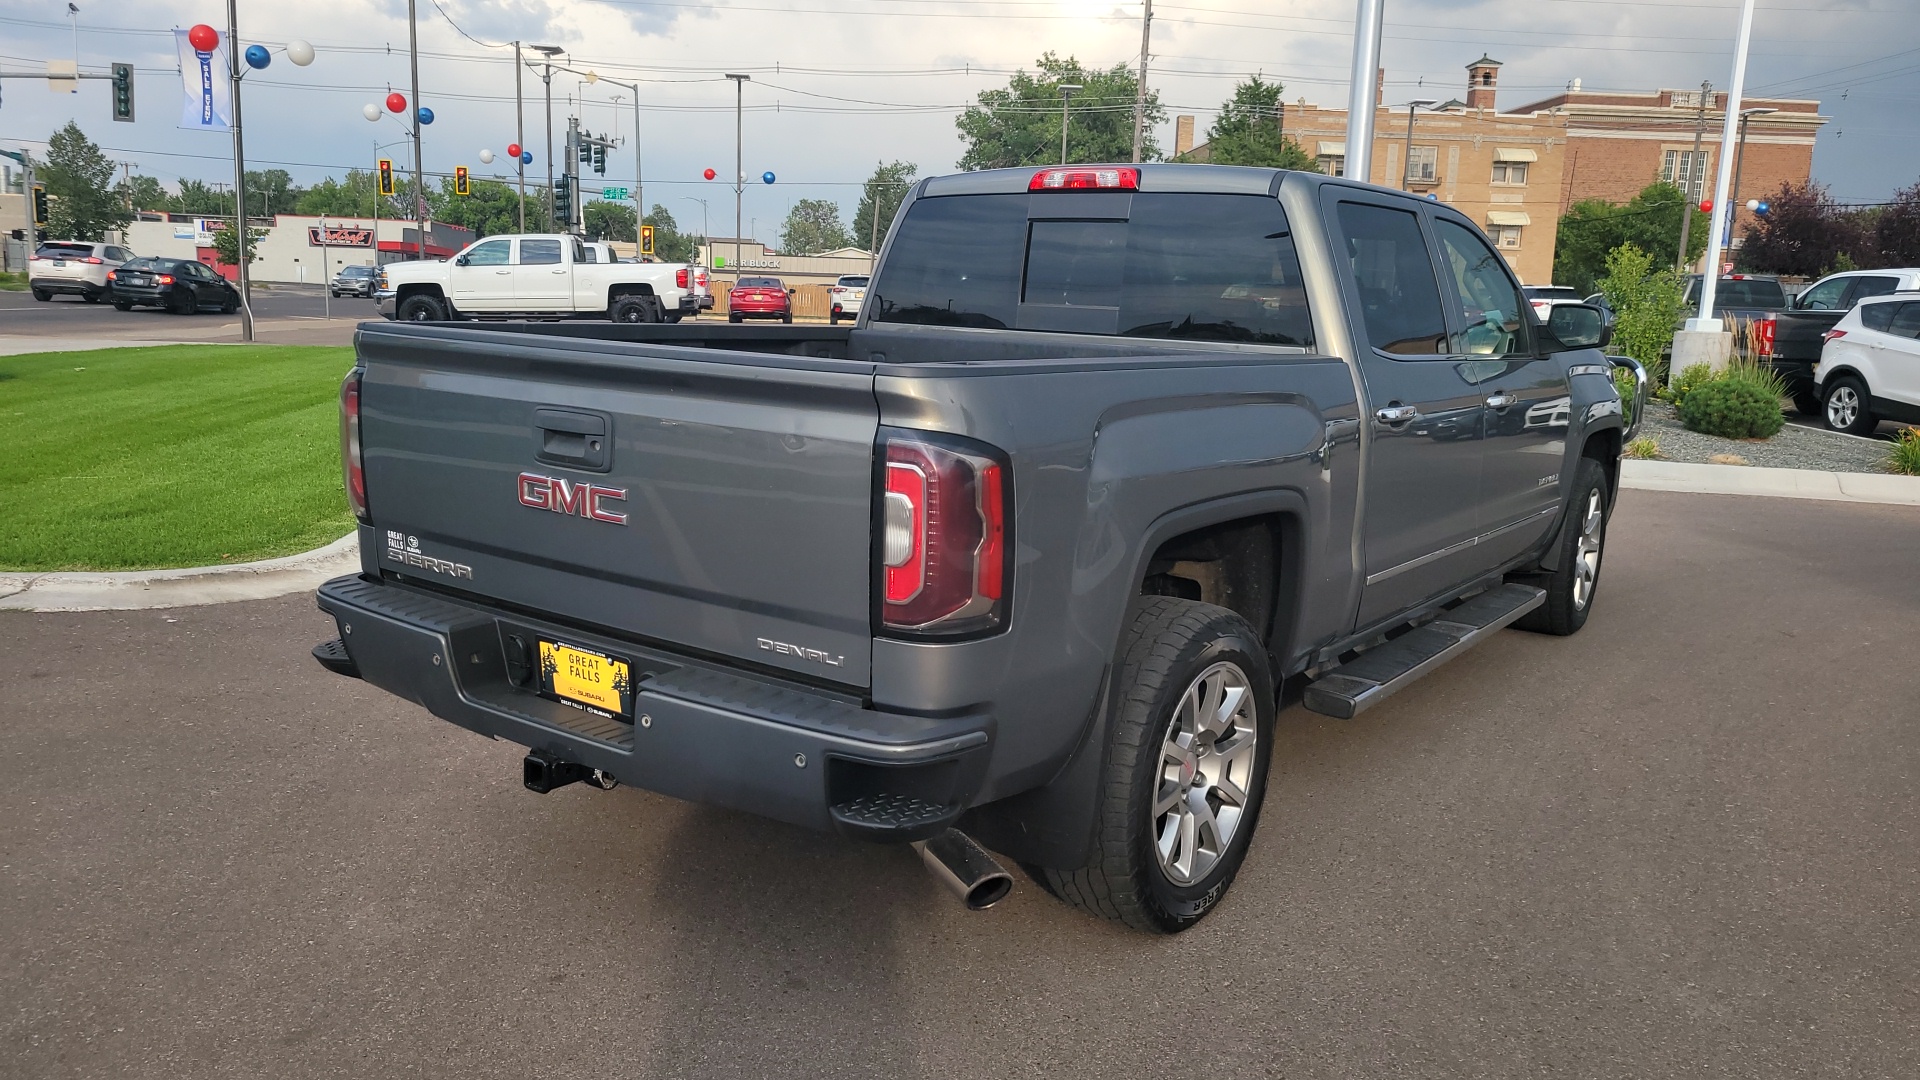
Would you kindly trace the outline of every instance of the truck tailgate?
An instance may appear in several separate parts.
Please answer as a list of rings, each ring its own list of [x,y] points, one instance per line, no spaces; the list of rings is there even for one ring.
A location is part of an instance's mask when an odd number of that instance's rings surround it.
[[[378,565],[387,570],[575,622],[673,647],[726,656],[855,687],[870,684],[871,527],[877,406],[868,364],[564,339],[543,342],[512,333],[365,325],[356,342],[362,366],[361,441]]]

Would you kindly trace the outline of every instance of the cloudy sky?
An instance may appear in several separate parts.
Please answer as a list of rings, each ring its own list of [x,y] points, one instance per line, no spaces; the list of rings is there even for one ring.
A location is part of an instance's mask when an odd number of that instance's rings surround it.
[[[715,236],[731,232],[734,94],[723,72],[751,73],[744,124],[747,174],[777,173],[776,185],[752,184],[745,196],[746,231],[771,238],[795,198],[831,197],[850,218],[860,182],[879,160],[912,160],[924,174],[950,170],[961,151],[952,119],[969,101],[1049,50],[1100,66],[1138,58],[1140,6],[1091,0],[418,0],[421,97],[438,115],[425,134],[425,167],[432,172],[467,163],[478,176],[500,171],[515,125],[513,49],[488,47],[515,39],[563,46],[570,65],[641,85],[645,196],[698,230],[706,198]],[[1578,77],[1587,90],[1727,85],[1739,0],[1386,0],[1387,102],[1459,92],[1466,64],[1485,51],[1502,61],[1501,108],[1548,96]],[[1760,0],[1748,93],[1816,98],[1831,118],[1815,151],[1815,176],[1845,202],[1875,202],[1920,178],[1920,24],[1914,0]],[[247,80],[244,101],[250,167],[284,167],[302,184],[373,163],[376,143],[402,138],[391,118],[370,125],[360,108],[409,83],[405,0],[240,0],[241,42],[312,41],[319,55],[312,67],[294,68],[282,58]],[[39,148],[70,117],[120,159],[161,180],[230,178],[225,137],[177,130],[180,91],[170,29],[205,21],[224,28],[225,6],[216,2],[79,0],[77,54],[82,71],[103,71],[116,60],[137,65],[138,123],[111,124],[106,83],[84,82],[78,95],[54,95],[37,79],[0,82],[0,145]],[[1285,82],[1287,98],[1344,107],[1355,0],[1173,0],[1155,5],[1152,83],[1171,114],[1196,113],[1201,132],[1237,80],[1256,71]],[[0,71],[40,71],[49,58],[74,58],[76,43],[65,0],[0,0]],[[575,111],[590,131],[632,132],[631,95],[560,72],[552,81],[556,124]],[[527,143],[541,159],[529,172],[545,178],[542,84],[531,74],[524,82]],[[632,148],[616,153],[608,184],[632,180]],[[499,156],[490,169],[477,160],[482,147]]]

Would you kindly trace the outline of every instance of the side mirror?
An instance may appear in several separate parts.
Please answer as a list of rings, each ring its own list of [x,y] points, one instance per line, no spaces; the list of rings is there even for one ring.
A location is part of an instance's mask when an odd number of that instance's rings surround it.
[[[1547,322],[1547,330],[1563,346],[1570,349],[1603,347],[1610,339],[1611,331],[1604,314],[1598,307],[1585,304],[1558,304],[1551,309]]]
[[[786,291],[789,296],[793,296],[797,294],[797,289],[793,288],[788,288]]]
[[[463,254],[456,257],[455,261],[456,265],[462,266],[466,266],[470,263],[467,255]]]

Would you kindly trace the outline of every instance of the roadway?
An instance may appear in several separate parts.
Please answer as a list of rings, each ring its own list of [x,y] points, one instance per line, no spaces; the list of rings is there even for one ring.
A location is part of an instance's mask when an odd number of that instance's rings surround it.
[[[1284,710],[1262,829],[1235,890],[1207,922],[1177,939],[1152,939],[1073,913],[1025,882],[996,910],[966,913],[903,850],[867,847],[626,789],[530,794],[519,785],[520,749],[461,731],[368,686],[322,672],[306,651],[336,631],[305,596],[204,608],[58,615],[0,612],[0,821],[0,924],[8,928],[0,986],[1,1075],[332,1078],[344,1076],[951,1077],[1420,1077],[1913,1076],[1920,1051],[1920,728],[1912,629],[1920,623],[1920,519],[1911,508],[1626,491],[1592,621],[1571,640],[1507,632],[1352,723]]]
[[[90,304],[77,297],[56,296],[45,302],[34,301],[28,292],[0,291],[0,339],[44,339],[61,342],[97,341],[103,344],[152,341],[239,342],[241,330],[239,316],[208,313],[184,316],[143,308],[121,313],[105,302]],[[371,299],[346,297],[329,299],[321,287],[280,286],[253,290],[257,341],[284,344],[351,344],[352,327],[359,321],[379,318]],[[14,352],[29,347],[29,341],[0,342]]]

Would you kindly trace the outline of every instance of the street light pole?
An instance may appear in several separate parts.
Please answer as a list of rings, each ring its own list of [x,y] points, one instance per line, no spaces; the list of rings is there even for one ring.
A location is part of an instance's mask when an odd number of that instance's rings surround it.
[[[523,77],[522,43],[516,39],[514,43],[515,53],[516,146],[524,150],[524,109],[522,85]],[[517,154],[514,161],[518,179],[518,232],[526,233],[525,210],[525,187],[524,164]]]
[[[1132,153],[1132,162],[1138,164],[1142,159],[1142,155],[1147,89],[1147,82],[1152,14],[1152,0],[1144,0],[1143,28],[1133,132]]]
[[[250,278],[244,194],[244,163],[241,114],[241,85],[240,54],[237,35],[237,0],[228,0],[228,46],[231,86],[233,156],[236,198],[236,246],[242,341],[251,343],[254,339],[255,326],[250,304]],[[30,189],[27,198],[33,198]]]
[[[421,135],[422,124],[419,88],[416,12],[416,0],[408,0],[410,69],[411,74],[412,138],[415,180],[414,201],[414,216],[416,224],[418,257],[423,262],[427,256],[427,205],[423,182]]]
[[[1739,121],[1755,6],[1754,0],[1743,0],[1736,44],[1734,69],[1729,89],[1711,221],[1698,316],[1687,321],[1687,330],[1721,333],[1724,323],[1713,315],[1720,265],[1726,238],[1720,223],[1723,210],[1728,205],[1737,128]]]
[[[1744,158],[1744,149],[1748,122],[1751,117],[1774,113],[1777,109],[1769,107],[1745,109],[1740,113],[1737,145],[1731,192],[1729,198],[1728,224],[1730,229],[1736,220],[1740,204],[1739,194]]]
[[[1401,190],[1410,190],[1411,168],[1411,154],[1416,110],[1423,107],[1432,107],[1438,103],[1433,99],[1416,99],[1408,103],[1409,113],[1406,135]]]
[[[748,74],[726,74],[726,78],[735,82],[736,88],[736,213],[734,275],[736,286],[740,278],[742,196],[744,187],[743,133],[743,97],[744,83],[751,80]]]
[[[1375,112],[1377,106],[1376,89],[1384,16],[1384,0],[1359,0],[1354,35],[1344,175],[1361,183],[1369,183]]]
[[[543,78],[545,101],[545,139],[547,180],[546,205],[549,228],[555,224],[554,184],[553,167],[554,157],[553,153],[551,80],[553,71],[553,57],[564,52],[561,47],[549,45],[533,45],[534,49],[545,55]]]
[[[1080,84],[1070,84],[1062,83],[1058,87],[1062,94],[1062,120],[1061,153],[1060,165],[1065,166],[1068,162],[1068,145],[1069,113],[1068,106],[1072,95],[1084,87]]]

